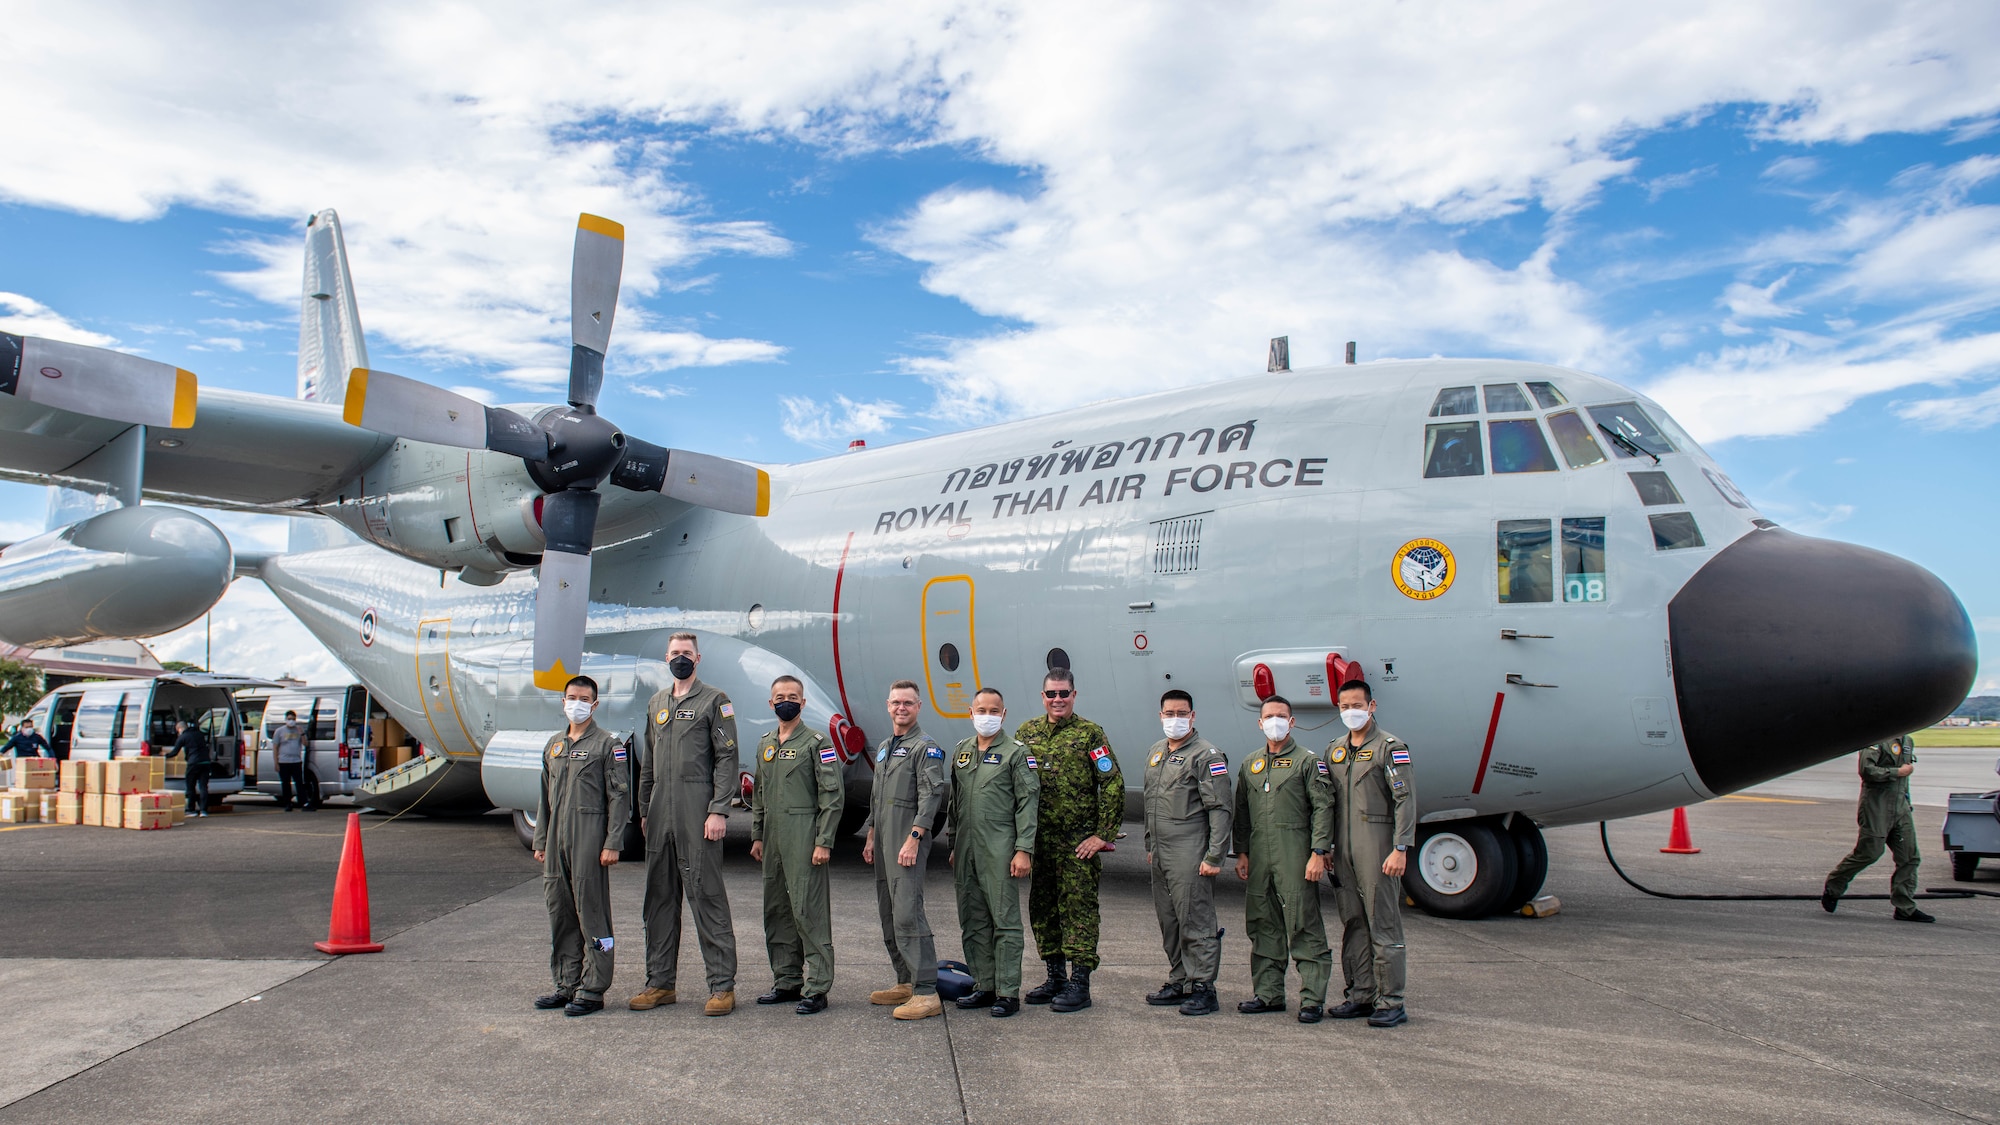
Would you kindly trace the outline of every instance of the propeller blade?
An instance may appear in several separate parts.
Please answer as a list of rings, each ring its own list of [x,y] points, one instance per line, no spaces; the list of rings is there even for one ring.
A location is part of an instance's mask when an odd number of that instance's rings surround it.
[[[739,514],[761,516],[769,513],[770,481],[768,473],[742,462],[684,450],[663,448],[627,435],[624,455],[609,475],[610,483],[635,491],[658,491],[664,495],[700,507]]]
[[[594,407],[601,389],[604,359],[606,355],[620,286],[624,248],[624,229],[621,223],[586,213],[579,216],[574,248],[572,282],[572,330],[573,340],[568,401],[579,407]]]
[[[356,367],[350,375],[342,415],[350,425],[397,437],[470,449],[488,449],[534,461],[547,461],[549,454],[549,437],[540,426],[508,410],[484,405],[466,397],[422,382],[386,372]]]
[[[587,623],[591,563],[590,550],[600,498],[596,491],[571,489],[548,494],[542,504],[542,526],[546,539],[536,599],[534,639],[534,683],[543,689],[559,693],[580,668]]]
[[[28,401],[92,417],[178,430],[193,426],[199,386],[195,375],[176,366],[100,348],[0,332],[0,392]]]

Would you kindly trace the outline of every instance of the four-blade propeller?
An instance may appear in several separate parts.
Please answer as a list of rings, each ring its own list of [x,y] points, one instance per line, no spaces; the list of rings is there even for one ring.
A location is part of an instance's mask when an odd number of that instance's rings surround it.
[[[597,489],[605,480],[627,490],[658,493],[699,506],[741,514],[764,516],[769,511],[769,476],[760,469],[724,458],[665,448],[628,436],[596,412],[622,271],[624,230],[620,223],[584,213],[578,221],[572,271],[572,345],[567,407],[541,411],[533,419],[392,373],[357,368],[349,375],[343,416],[350,424],[397,437],[521,457],[531,478],[546,494],[540,513],[546,542],[536,603],[534,646],[535,684],[557,692],[580,665],[587,621],[591,547],[600,500]]]
[[[149,426],[184,429],[194,425],[198,388],[195,374],[172,365],[100,348],[0,332],[0,392],[18,399],[94,417]]]

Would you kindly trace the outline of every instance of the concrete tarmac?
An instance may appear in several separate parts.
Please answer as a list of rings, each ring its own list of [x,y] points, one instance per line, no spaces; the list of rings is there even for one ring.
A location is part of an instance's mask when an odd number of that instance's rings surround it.
[[[1602,858],[1595,825],[1550,830],[1550,892],[1565,904],[1554,918],[1446,922],[1410,912],[1410,1024],[1394,1030],[1234,1013],[1249,989],[1241,884],[1227,873],[1217,882],[1224,938],[1223,1013],[1191,1019],[1141,1000],[1165,977],[1142,852],[1134,835],[1106,865],[1103,954],[1092,1010],[1064,1016],[1036,1007],[1003,1021],[978,1011],[901,1024],[865,998],[891,981],[858,842],[844,841],[833,866],[837,973],[829,1011],[809,1018],[750,1002],[771,983],[761,942],[759,873],[747,855],[747,816],[733,816],[726,864],[740,950],[739,1010],[724,1019],[702,1017],[699,952],[684,933],[681,1004],[638,1014],[617,1005],[643,985],[639,865],[613,871],[620,954],[611,1010],[579,1020],[529,1007],[550,983],[539,873],[500,815],[457,821],[363,817],[378,955],[327,959],[310,947],[324,932],[344,812],[282,813],[245,802],[245,809],[163,833],[48,826],[0,830],[0,1122],[618,1120],[901,1122],[1520,1121],[1997,1121],[2000,1107],[2000,900],[1928,901],[1937,925],[1894,923],[1885,902],[1848,901],[1831,917],[1813,903],[1691,903],[1650,899],[1619,882]],[[1699,856],[1665,856],[1666,814],[1615,823],[1612,842],[1633,877],[1663,890],[1811,892],[1853,841],[1853,803],[1761,794],[1720,799],[1689,811]],[[944,957],[961,955],[948,866],[933,859],[928,911]],[[1937,844],[1942,810],[1919,808],[1927,886],[1950,884]],[[1886,891],[1887,861],[1856,881],[1855,894]],[[2000,891],[2000,870],[1982,870],[1979,886]]]

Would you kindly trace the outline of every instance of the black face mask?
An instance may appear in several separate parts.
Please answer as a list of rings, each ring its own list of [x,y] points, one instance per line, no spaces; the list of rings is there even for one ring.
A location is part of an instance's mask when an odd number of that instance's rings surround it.
[[[668,661],[671,672],[676,680],[686,680],[692,676],[695,666],[695,660],[685,655],[680,655],[672,658]]]
[[[787,722],[795,720],[801,714],[802,706],[799,702],[787,700],[774,703],[774,711],[780,721]]]

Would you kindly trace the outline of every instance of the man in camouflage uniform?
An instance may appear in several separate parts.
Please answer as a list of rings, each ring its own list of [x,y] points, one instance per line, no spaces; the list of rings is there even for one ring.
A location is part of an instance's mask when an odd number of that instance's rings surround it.
[[[1931,923],[1935,918],[1917,907],[1914,896],[1918,888],[1919,853],[1908,786],[1916,758],[1912,739],[1906,736],[1871,745],[1860,752],[1858,767],[1863,786],[1857,816],[1859,832],[1855,847],[1826,878],[1821,900],[1823,908],[1831,914],[1856,874],[1879,859],[1887,847],[1895,859],[1890,892],[1896,920]]]
[[[1024,997],[1029,1004],[1047,1003],[1057,1012],[1074,1012],[1090,1006],[1090,974],[1098,965],[1100,852],[1115,838],[1124,814],[1123,778],[1102,727],[1074,714],[1075,686],[1069,668],[1052,668],[1043,681],[1045,716],[1023,723],[1016,732],[1041,780],[1039,821],[1030,890],[1030,920],[1038,948],[1049,969],[1047,980]]]
[[[893,733],[878,746],[862,861],[875,866],[878,910],[884,941],[898,980],[894,987],[870,993],[871,1004],[893,1006],[892,1016],[913,1021],[943,1014],[937,991],[937,965],[934,939],[924,906],[924,882],[931,839],[946,793],[944,750],[917,724],[921,708],[918,685],[903,679],[892,685],[886,702]]]
[[[1023,746],[1004,732],[1005,702],[999,690],[983,686],[975,696],[972,712],[976,735],[958,743],[951,762],[951,858],[963,945],[975,982],[975,991],[955,1001],[960,1010],[989,1007],[992,1017],[1007,1018],[1019,1012],[1023,937],[1018,880],[1030,874],[1038,819],[1039,778]]]
[[[631,812],[628,756],[625,746],[593,722],[598,690],[595,680],[579,675],[567,681],[563,703],[568,729],[550,739],[545,747],[533,845],[534,858],[544,866],[544,888],[552,935],[551,969],[556,990],[533,1001],[538,1009],[562,1008],[567,1016],[583,1016],[600,1010],[613,975],[613,936],[609,900],[609,868],[618,862]]]
[[[1293,740],[1291,705],[1275,694],[1262,703],[1259,723],[1266,745],[1242,763],[1235,788],[1235,814],[1232,821],[1238,853],[1237,876],[1246,882],[1245,909],[1255,996],[1238,1004],[1238,1012],[1255,1014],[1283,1012],[1287,961],[1296,963],[1301,981],[1299,1023],[1320,1023],[1332,965],[1318,891],[1333,837],[1333,792],[1326,761]]]
[[[772,683],[770,703],[780,725],[759,742],[752,799],[751,858],[763,865],[763,903],[767,950],[774,978],[773,990],[756,998],[760,1006],[795,1002],[797,1014],[813,1014],[825,1010],[834,968],[827,866],[845,800],[839,758],[828,738],[802,723],[803,685],[796,677],[781,676]]]
[[[1339,883],[1334,900],[1343,923],[1342,964],[1346,985],[1343,1003],[1328,1013],[1335,1018],[1366,1018],[1371,1027],[1388,1028],[1407,1022],[1404,998],[1407,965],[1401,912],[1407,855],[1414,842],[1416,811],[1414,774],[1409,746],[1375,724],[1375,702],[1366,681],[1350,680],[1338,689],[1337,700],[1347,733],[1327,747],[1335,796],[1335,873]]]
[[[1161,721],[1165,738],[1152,746],[1148,754],[1144,788],[1145,838],[1154,901],[1170,970],[1168,982],[1145,999],[1150,1006],[1178,1006],[1183,1015],[1204,1015],[1218,1009],[1214,986],[1219,964],[1220,938],[1213,902],[1214,879],[1220,872],[1224,852],[1229,848],[1232,814],[1229,769],[1226,757],[1195,730],[1191,694],[1175,688],[1161,697]]]
[[[707,974],[710,997],[703,1008],[706,1015],[721,1016],[733,1011],[736,949],[721,862],[729,803],[741,784],[734,707],[723,692],[694,678],[700,658],[694,634],[680,633],[670,638],[666,655],[674,682],[648,701],[639,795],[648,852],[643,907],[646,936],[647,987],[627,1003],[635,1011],[675,1003],[683,895],[692,914]]]

